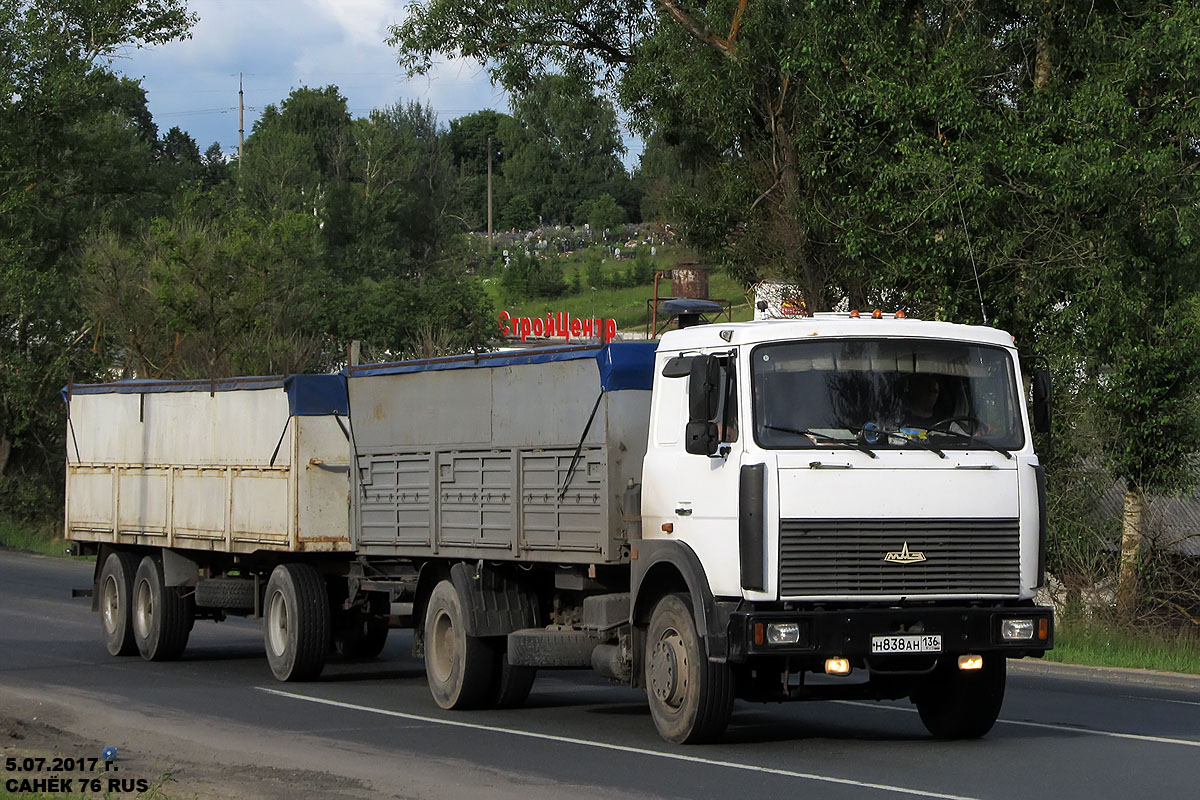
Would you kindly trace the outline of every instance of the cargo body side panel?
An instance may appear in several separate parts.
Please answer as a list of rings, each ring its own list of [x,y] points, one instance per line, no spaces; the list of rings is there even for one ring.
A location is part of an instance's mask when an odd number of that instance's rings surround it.
[[[265,550],[285,551],[311,549],[345,551],[349,549],[348,481],[345,469],[349,448],[333,417],[291,417],[286,393],[281,388],[257,390],[79,394],[70,399],[72,435],[68,435],[66,534],[72,540],[243,553]]]
[[[356,446],[354,499],[358,552],[364,555],[429,556],[578,563],[613,563],[627,558],[620,496],[631,479],[637,481],[644,449],[649,391],[601,392],[595,359],[583,358],[554,362],[350,377],[350,399]]]

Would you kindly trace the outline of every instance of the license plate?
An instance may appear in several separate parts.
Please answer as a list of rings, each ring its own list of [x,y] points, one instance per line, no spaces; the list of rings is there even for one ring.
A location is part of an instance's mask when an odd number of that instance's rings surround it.
[[[940,634],[923,634],[921,635],[907,635],[873,636],[871,640],[871,654],[916,653],[940,653],[942,649],[942,638]]]

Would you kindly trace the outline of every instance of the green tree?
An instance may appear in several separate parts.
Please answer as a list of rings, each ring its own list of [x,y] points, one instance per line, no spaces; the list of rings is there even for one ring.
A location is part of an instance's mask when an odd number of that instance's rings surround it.
[[[549,75],[538,80],[513,98],[513,117],[501,121],[499,132],[506,153],[502,172],[509,197],[526,196],[545,224],[582,222],[577,212],[581,203],[611,190],[627,178],[619,157],[624,151],[618,131],[615,110],[610,102],[594,94],[588,85],[575,76]]]
[[[1128,487],[1121,610],[1130,615],[1144,494],[1191,485],[1195,450],[1192,304],[1198,291],[1200,111],[1189,83],[1200,67],[1200,7],[1184,0],[1141,0],[1108,5],[1066,0],[999,0],[970,4],[939,0],[717,2],[688,6],[672,1],[591,3],[583,14],[564,0],[474,4],[468,11],[446,0],[428,0],[392,32],[403,64],[420,72],[434,53],[466,54],[489,62],[496,77],[509,87],[531,87],[553,69],[611,83],[642,133],[662,136],[672,158],[659,172],[675,184],[661,195],[688,243],[747,283],[769,276],[798,284],[811,306],[887,304],[932,317],[999,324],[1028,346],[1064,354],[1064,372],[1083,383],[1102,419],[1090,427],[1112,475]]]
[[[610,194],[602,193],[587,204],[586,219],[591,228],[599,236],[603,236],[606,231],[611,231],[615,236],[619,227],[624,225],[626,221],[626,212]]]
[[[104,65],[127,47],[162,43],[183,37],[194,20],[181,0],[54,0],[16,0],[0,4],[0,175],[0,339],[0,508],[27,514],[52,515],[61,486],[64,419],[57,391],[70,380],[87,380],[103,373],[104,357],[93,349],[95,333],[78,309],[76,254],[87,228],[102,223],[115,230],[129,227],[139,216],[164,206],[154,177],[156,134],[139,85],[111,74]]]
[[[242,214],[216,222],[156,219],[134,237],[122,238],[110,233],[95,234],[85,249],[81,287],[84,310],[102,329],[101,341],[121,359],[114,365],[124,376],[155,378],[211,378],[250,374],[285,374],[325,367],[323,334],[317,327],[320,284],[319,231],[311,215],[295,213],[266,223]]]
[[[528,196],[520,193],[511,197],[505,204],[499,215],[499,223],[498,228],[504,230],[511,229],[521,231],[528,231],[537,227],[538,218]]]
[[[502,183],[502,170],[504,151],[499,134],[500,127],[508,115],[490,110],[483,110],[450,121],[446,138],[452,161],[458,173],[461,215],[470,230],[487,230],[487,180],[489,139],[491,144],[493,181],[493,211],[495,215],[495,199],[506,195]]]

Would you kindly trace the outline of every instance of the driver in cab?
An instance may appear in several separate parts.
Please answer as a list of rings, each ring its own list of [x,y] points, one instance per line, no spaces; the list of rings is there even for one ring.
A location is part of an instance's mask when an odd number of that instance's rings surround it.
[[[936,376],[929,374],[915,374],[908,377],[903,395],[903,425],[925,429],[933,428],[940,418],[937,412],[938,401],[941,394],[940,382]]]

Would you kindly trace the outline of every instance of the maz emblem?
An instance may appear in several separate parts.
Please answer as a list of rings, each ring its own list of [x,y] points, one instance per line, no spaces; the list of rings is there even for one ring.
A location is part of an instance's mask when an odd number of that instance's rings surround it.
[[[907,542],[905,541],[900,551],[892,551],[885,554],[884,561],[900,564],[913,564],[926,561],[926,557],[923,552],[909,550]]]

